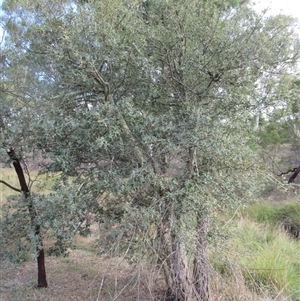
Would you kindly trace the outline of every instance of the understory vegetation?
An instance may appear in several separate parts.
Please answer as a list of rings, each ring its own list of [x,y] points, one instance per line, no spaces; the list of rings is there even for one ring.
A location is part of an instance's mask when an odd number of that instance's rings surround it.
[[[294,236],[294,233],[290,233],[290,228],[284,227],[287,220],[297,228],[299,233],[300,217],[299,213],[300,205],[299,201],[294,201],[283,204],[273,204],[261,202],[254,203],[245,209],[241,210],[240,215],[235,220],[234,225],[229,232],[229,241],[216,250],[218,250],[212,257],[212,266],[223,275],[233,276],[236,270],[240,272],[239,278],[244,280],[246,285],[252,292],[256,292],[261,296],[265,296],[266,300],[300,300],[300,267],[299,263],[300,257],[300,243],[299,238]]]
[[[282,204],[272,204],[264,202],[256,202],[230,215],[222,216],[222,221],[231,220],[226,225],[226,235],[210,242],[210,259],[212,280],[211,284],[212,300],[225,301],[231,300],[252,301],[300,301],[299,283],[300,279],[300,240],[295,238],[282,226],[285,220],[293,221],[295,225],[299,225],[299,213],[300,205],[298,201],[286,201]],[[161,300],[164,296],[164,287],[163,282],[157,281],[153,274],[158,270],[152,270],[145,257],[143,264],[128,261],[124,258],[98,254],[101,247],[99,240],[99,227],[93,225],[91,234],[85,237],[78,236],[76,240],[76,249],[69,252],[68,256],[63,258],[47,257],[48,277],[52,283],[46,291],[38,291],[34,289],[36,265],[28,249],[19,250],[19,254],[11,254],[10,259],[15,261],[1,261],[0,292],[3,301],[14,300],[51,300],[55,301],[64,300],[119,300],[123,301],[134,300]],[[51,241],[46,242],[46,249]],[[151,293],[149,298],[149,289]]]

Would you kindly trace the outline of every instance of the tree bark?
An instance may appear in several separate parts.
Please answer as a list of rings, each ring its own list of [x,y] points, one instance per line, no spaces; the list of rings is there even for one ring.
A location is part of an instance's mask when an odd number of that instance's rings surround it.
[[[35,235],[40,239],[41,248],[37,247],[37,251],[38,257],[37,255],[38,277],[38,283],[37,287],[41,287],[45,288],[48,286],[46,278],[45,259],[43,245],[40,230],[40,226],[35,223],[37,217],[37,213],[32,202],[30,199],[30,192],[27,184],[25,178],[22,167],[19,160],[16,155],[13,148],[7,149],[7,153],[13,162],[13,165],[17,174],[21,188],[21,192],[23,192],[26,199],[29,199],[28,207],[31,223],[35,230]]]
[[[196,255],[194,259],[194,265],[193,274],[195,293],[197,297],[197,300],[206,301],[210,301],[209,280],[209,265],[208,244],[207,237],[209,226],[209,221],[208,214],[198,214],[197,219],[197,230],[198,234],[196,248]]]
[[[190,274],[189,269],[187,256],[184,242],[181,241],[177,234],[172,238],[173,264],[173,287],[172,291],[175,296],[175,300],[182,301],[191,301],[192,299],[193,288]]]
[[[181,301],[192,301],[193,288],[192,281],[190,273],[185,245],[177,230],[173,229],[171,234],[172,246],[172,265],[171,269],[172,279],[172,294],[175,298],[172,300]],[[171,224],[178,225],[180,218],[174,213],[170,215],[172,220]]]

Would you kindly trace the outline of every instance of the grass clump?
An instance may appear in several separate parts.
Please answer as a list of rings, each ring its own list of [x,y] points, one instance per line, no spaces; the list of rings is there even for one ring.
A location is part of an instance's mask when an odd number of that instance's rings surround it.
[[[236,235],[232,243],[234,248],[240,255],[238,261],[244,276],[249,286],[260,290],[264,288],[272,292],[276,298],[278,292],[282,292],[286,296],[290,296],[292,301],[300,301],[300,262],[299,241],[292,239],[283,232],[281,228],[263,224],[259,224],[248,219],[241,219],[238,226]]]
[[[279,221],[280,217],[279,212],[275,207],[268,203],[262,202],[258,203],[255,203],[244,209],[243,214],[244,216],[248,216],[251,219],[259,223],[268,223],[274,225]]]
[[[300,229],[300,202],[293,202],[277,204],[272,204],[264,202],[257,202],[244,209],[238,219],[234,219],[234,226],[229,230],[227,243],[223,241],[216,252],[212,252],[210,257],[212,265],[217,276],[213,278],[218,280],[214,284],[216,290],[221,290],[226,295],[224,300],[241,300],[245,301],[252,300],[300,301],[300,243],[299,236],[291,235],[291,229]]]
[[[255,203],[250,206],[244,210],[243,215],[248,217],[253,220],[259,223],[264,223],[269,224],[273,226],[281,226],[296,238],[300,238],[300,202],[293,202],[276,205],[273,205],[269,203],[259,202],[261,203]]]

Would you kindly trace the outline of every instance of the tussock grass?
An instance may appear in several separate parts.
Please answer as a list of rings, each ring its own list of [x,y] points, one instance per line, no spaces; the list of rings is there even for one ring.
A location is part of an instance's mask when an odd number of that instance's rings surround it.
[[[293,295],[293,300],[300,300],[300,262],[299,243],[290,238],[278,228],[270,228],[266,226],[262,227],[252,228],[257,231],[257,238],[260,239],[262,235],[259,233],[264,232],[268,233],[267,238],[263,244],[263,239],[252,249],[250,245],[251,254],[248,254],[241,259],[241,264],[245,269],[245,277],[250,280],[254,280],[259,287],[269,287],[273,290],[284,291],[289,295]]]
[[[222,253],[218,252],[212,256],[212,263],[214,268],[224,277],[231,280],[237,287],[242,287],[245,295],[247,291],[259,295],[252,300],[260,300],[258,296],[264,296],[265,300],[287,300],[300,301],[300,242],[286,235],[281,227],[272,225],[265,223],[259,223],[248,218],[240,218],[232,232],[232,238],[227,245],[227,253],[223,246]],[[247,297],[236,300],[248,300]],[[269,210],[266,216],[270,216]],[[247,289],[243,288],[245,283]]]
[[[275,226],[283,223],[288,222],[296,227],[300,230],[300,202],[290,202],[277,205],[273,205],[269,203],[263,202],[255,203],[245,209],[242,216],[247,216],[251,219],[257,222],[262,223],[267,223]]]

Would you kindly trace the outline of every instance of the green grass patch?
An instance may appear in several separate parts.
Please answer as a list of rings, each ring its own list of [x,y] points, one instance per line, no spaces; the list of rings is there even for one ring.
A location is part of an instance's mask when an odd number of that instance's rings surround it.
[[[243,210],[243,215],[249,217],[253,220],[259,223],[269,223],[273,225],[274,225],[279,221],[280,217],[278,211],[275,207],[268,203],[262,202],[258,203],[255,203],[249,206]]]
[[[259,223],[266,223],[275,226],[285,224],[289,224],[300,231],[300,202],[293,202],[285,203],[277,205],[273,205],[269,203],[259,202],[260,203],[255,203],[246,208],[243,212],[243,216],[249,217],[251,219]]]
[[[232,229],[228,229],[228,240],[222,242],[217,251],[212,252],[210,260],[214,269],[221,277],[223,285],[227,282],[229,283],[228,287],[225,286],[224,291],[228,292],[228,300],[235,300],[239,293],[244,296],[250,292],[249,298],[244,300],[277,300],[275,301],[287,300],[300,301],[300,239],[295,239],[295,236],[288,235],[285,225],[287,224],[300,229],[300,203],[295,201],[276,204],[272,204],[264,202],[253,203],[242,211],[238,218],[233,219]],[[236,287],[235,292],[231,291]]]
[[[259,224],[248,219],[242,219],[239,223],[237,228],[235,237],[232,243],[234,250],[240,254],[238,262],[243,271],[243,274],[247,282],[251,286],[269,290],[274,292],[274,296],[281,291],[286,295],[291,296],[291,300],[300,301],[300,245],[299,241],[293,239],[288,236],[278,227],[274,227],[264,224]]]
[[[290,219],[296,224],[300,224],[300,202],[290,202],[277,205],[273,205],[269,203],[263,202],[259,202],[251,205],[244,209],[243,215],[249,216],[252,219],[258,222],[266,222],[274,225],[281,221],[285,219]]]

